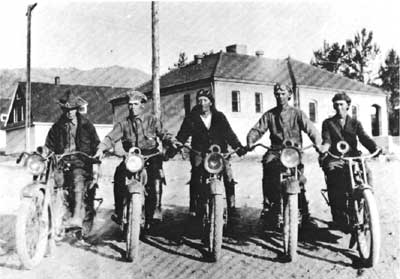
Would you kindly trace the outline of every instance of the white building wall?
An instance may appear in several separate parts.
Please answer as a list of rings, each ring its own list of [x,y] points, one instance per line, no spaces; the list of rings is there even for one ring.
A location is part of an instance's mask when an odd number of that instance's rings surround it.
[[[234,130],[242,144],[246,144],[246,136],[248,132],[255,124],[263,114],[263,113],[277,105],[273,93],[273,85],[252,84],[244,83],[237,83],[221,81],[215,82],[216,105],[218,110],[222,111],[226,116],[233,130]],[[232,91],[240,91],[240,112],[232,112]],[[255,92],[262,93],[262,113],[256,113],[255,108]],[[262,140],[268,144],[269,142],[269,133],[268,131]]]
[[[0,130],[0,149],[4,149],[6,146],[6,132],[4,130]]]

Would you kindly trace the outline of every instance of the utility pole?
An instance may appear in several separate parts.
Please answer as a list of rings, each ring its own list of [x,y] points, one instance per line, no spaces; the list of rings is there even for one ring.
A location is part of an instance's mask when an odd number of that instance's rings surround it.
[[[26,131],[25,140],[25,149],[28,153],[31,149],[30,133],[31,119],[31,79],[30,75],[31,67],[31,60],[30,62],[31,56],[31,17],[33,9],[36,7],[37,3],[32,5],[28,5],[27,14],[26,12],[27,20],[27,57],[26,80],[26,85],[25,108],[25,133]]]
[[[151,1],[152,19],[152,70],[153,106],[153,111],[156,117],[161,118],[160,92],[160,73],[159,66],[160,68],[159,49],[159,1]]]

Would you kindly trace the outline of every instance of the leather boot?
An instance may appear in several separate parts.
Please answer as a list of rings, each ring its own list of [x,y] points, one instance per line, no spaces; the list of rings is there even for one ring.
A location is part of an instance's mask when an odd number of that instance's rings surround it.
[[[69,222],[69,227],[83,228],[82,227],[85,212],[83,204],[83,192],[81,191],[76,191],[75,194],[75,203],[73,215]]]
[[[163,217],[162,212],[161,197],[162,199],[162,185],[161,181],[157,180],[155,184],[155,208],[154,212],[153,219],[157,221],[162,221]]]

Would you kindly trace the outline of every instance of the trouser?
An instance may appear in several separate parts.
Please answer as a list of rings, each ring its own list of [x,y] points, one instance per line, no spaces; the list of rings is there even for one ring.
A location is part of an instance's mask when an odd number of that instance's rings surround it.
[[[72,214],[72,218],[81,221],[85,218],[85,210],[84,199],[88,184],[90,184],[92,177],[92,166],[87,166],[81,167],[78,163],[79,167],[75,166],[73,162],[71,165],[71,170],[67,171],[64,174],[61,169],[55,173],[55,179],[57,185],[68,185],[68,193],[67,200],[69,209]]]
[[[196,211],[198,198],[202,184],[201,182],[205,172],[202,162],[202,159],[197,156],[191,156],[191,162],[192,166],[190,184],[190,194],[189,211]],[[235,208],[235,185],[236,183],[233,178],[233,173],[230,162],[229,160],[225,160],[225,167],[223,171],[223,179],[228,209]]]
[[[162,158],[158,156],[150,158],[147,162],[145,166],[147,174],[147,182],[145,186],[146,194],[145,210],[147,219],[152,218],[155,211],[160,211],[162,206],[161,202],[162,196],[162,185],[165,184],[165,179],[164,174],[162,168]],[[124,202],[125,198],[129,195],[129,193],[125,184],[126,182],[126,177],[130,177],[132,174],[127,171],[124,159],[117,167],[114,174],[114,198],[115,212],[120,218],[123,212],[124,206]]]
[[[348,165],[339,160],[330,157],[325,160],[323,164],[323,168],[325,175],[332,218],[335,223],[345,224],[349,222],[348,217],[348,206],[349,196],[352,190],[351,187],[350,175]],[[368,166],[366,164],[367,183],[372,186],[372,179],[371,172]]]
[[[285,169],[280,160],[280,156],[279,152],[270,151],[265,154],[262,161],[263,165],[263,176],[262,180],[263,194],[263,205],[264,209],[269,209],[273,212],[277,214],[281,212],[281,195],[282,191],[281,186],[281,174]],[[309,216],[309,212],[308,201],[306,195],[305,186],[306,180],[304,176],[304,165],[300,164],[298,167],[298,171],[300,172],[299,176],[300,192],[298,196],[298,202],[300,211],[302,215],[306,217]]]

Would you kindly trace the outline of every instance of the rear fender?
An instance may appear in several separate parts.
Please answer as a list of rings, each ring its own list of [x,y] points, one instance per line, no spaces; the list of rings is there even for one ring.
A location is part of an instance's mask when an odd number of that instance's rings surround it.
[[[288,178],[283,181],[282,182],[282,189],[284,193],[291,194],[299,194],[300,192],[300,185],[299,180],[292,178]]]
[[[41,183],[35,181],[27,185],[23,188],[22,189],[20,193],[20,198],[30,198],[34,197],[35,193],[36,193],[39,191],[45,192],[45,185]]]
[[[211,178],[209,182],[210,188],[210,193],[213,195],[223,195],[225,192],[225,190],[222,182],[219,180],[215,178]]]

